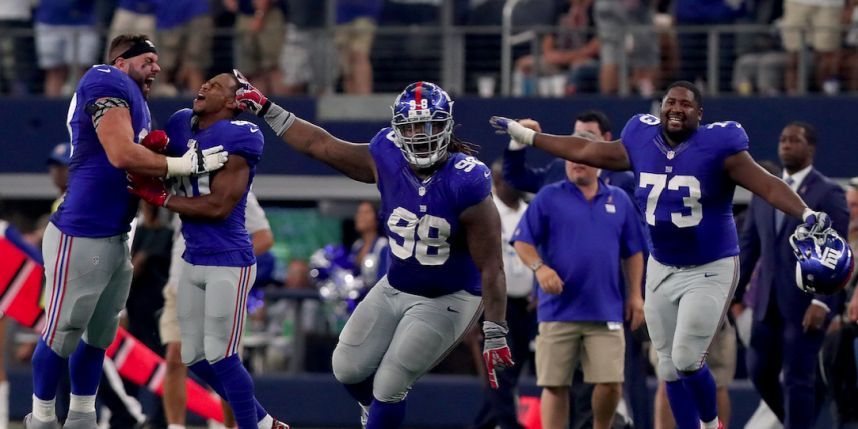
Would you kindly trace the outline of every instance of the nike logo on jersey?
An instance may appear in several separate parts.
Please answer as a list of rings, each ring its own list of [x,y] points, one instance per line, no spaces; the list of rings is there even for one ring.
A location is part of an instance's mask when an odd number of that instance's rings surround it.
[[[704,272],[704,277],[708,278],[709,277],[713,277],[719,275],[716,273],[712,273],[706,272],[705,274]]]
[[[99,68],[95,70],[105,73],[109,73],[112,71],[109,69],[101,69]]]
[[[490,171],[485,171],[484,173],[484,177],[486,178],[490,177],[491,173]]]
[[[460,312],[454,309],[450,306],[448,306],[447,309],[447,311],[455,313],[459,313]]]

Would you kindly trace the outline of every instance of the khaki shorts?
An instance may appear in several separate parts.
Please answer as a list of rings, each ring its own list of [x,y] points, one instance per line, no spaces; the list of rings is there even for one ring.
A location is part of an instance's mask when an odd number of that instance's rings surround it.
[[[178,318],[177,307],[177,295],[175,285],[167,284],[163,289],[164,307],[161,315],[159,319],[159,331],[162,344],[176,343],[181,342],[181,336]]]
[[[843,8],[837,7],[809,5],[786,0],[784,6],[782,38],[784,46],[788,52],[797,52],[801,45],[802,29],[805,30],[805,40],[816,52],[833,52],[840,48],[842,38],[837,28],[829,28],[838,26]],[[815,26],[820,28],[814,30]]]
[[[358,54],[369,55],[372,47],[376,25],[374,21],[368,18],[362,17],[345,24],[338,26],[335,31],[334,41],[339,55],[340,66],[345,73],[348,73],[351,67],[351,54]]]
[[[174,72],[180,67],[205,72],[211,65],[214,24],[211,16],[205,15],[194,18],[186,23],[170,29],[159,31],[157,49],[158,47],[159,62],[166,71]]]
[[[730,324],[725,322],[721,329],[714,336],[706,358],[706,362],[712,372],[717,388],[727,388],[734,378],[737,360],[737,344],[735,328]],[[650,363],[655,367],[658,359],[656,351],[654,347],[650,347],[649,354]]]
[[[540,322],[539,333],[536,339],[536,361],[537,385],[541,387],[569,386],[572,382],[573,372],[580,360],[586,383],[620,383],[624,381],[625,338],[622,329],[610,330],[605,322]]]
[[[283,16],[279,9],[273,9],[266,14],[263,30],[257,33],[250,33],[250,27],[254,16],[242,15],[237,16],[236,27],[237,59],[240,70],[246,75],[251,76],[268,70],[277,69],[282,49],[285,41],[286,28]]]

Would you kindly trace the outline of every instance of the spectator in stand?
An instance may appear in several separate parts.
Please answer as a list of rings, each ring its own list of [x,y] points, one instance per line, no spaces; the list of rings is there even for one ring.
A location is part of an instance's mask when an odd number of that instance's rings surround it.
[[[155,36],[156,24],[156,11],[159,4],[166,2],[161,0],[119,0],[111,21],[108,40],[112,40],[117,36],[124,33],[137,33],[151,35]]]
[[[600,69],[599,80],[601,94],[616,94],[619,89],[620,60],[625,56],[632,70],[632,83],[637,92],[646,97],[651,96],[654,92],[660,61],[658,37],[654,31],[653,8],[650,0],[599,0],[594,3],[594,14],[597,31],[600,42]],[[626,31],[628,26],[643,26],[644,29],[631,32]],[[632,44],[632,50],[628,49],[629,39]],[[591,2],[594,0],[579,0],[585,2]]]
[[[32,28],[31,22],[32,6],[29,1],[15,0],[0,0],[0,35],[0,58],[4,58],[0,66],[0,94],[9,94],[19,96],[29,93],[29,86],[35,60],[33,53],[35,49],[30,32]]]
[[[372,202],[363,201],[359,204],[354,217],[355,231],[360,235],[352,245],[349,255],[349,261],[353,266],[354,274],[362,279],[367,290],[386,274],[389,263],[388,259],[389,255],[388,238],[381,234],[379,230],[379,216],[377,207]]]
[[[540,76],[549,76],[563,83],[559,88],[551,88],[550,94],[544,93],[540,84],[540,95],[569,95],[581,92],[598,92],[599,55],[600,43],[598,37],[590,33],[589,28],[592,24],[589,14],[590,2],[578,0],[570,0],[568,11],[561,15],[557,22],[558,30],[555,34],[547,34],[542,37],[540,62],[538,66]],[[525,79],[534,79],[537,67],[534,55],[527,55],[516,59],[516,74],[514,80],[523,85]]]
[[[845,0],[785,0],[782,27],[782,36],[785,48],[789,54],[789,65],[787,69],[786,78],[787,90],[792,94],[798,89],[797,72],[799,57],[799,51],[808,44],[812,47],[817,56],[815,60],[816,66],[815,74],[818,87],[827,94],[836,94],[840,91],[839,68],[840,49],[842,41],[839,26],[845,5]]]
[[[344,92],[351,94],[370,94],[372,90],[373,77],[370,56],[376,26],[384,0],[337,0],[337,28],[334,37],[339,56],[339,64],[341,72]]]
[[[224,7],[229,11],[236,14],[235,33],[235,39],[237,56],[236,61],[238,67],[264,92],[273,95],[283,95],[285,92],[283,76],[278,64],[286,33],[284,18],[278,0],[223,0]]]
[[[95,28],[94,0],[69,1],[65,0],[41,0],[36,11],[35,20],[36,49],[39,67],[45,70],[44,94],[50,98],[72,93],[73,87],[65,85],[73,71],[75,80],[81,76],[84,70],[94,64],[98,56],[99,38]]]
[[[68,184],[68,179],[69,165],[71,161],[71,146],[69,142],[60,143],[55,146],[46,162],[49,175],[58,192],[58,196],[52,204],[51,209],[52,214],[57,209],[64,199]]]
[[[675,5],[675,16],[677,27],[690,26],[732,24],[739,17],[744,14],[743,0],[676,0]],[[679,43],[681,62],[680,79],[696,83],[702,88],[707,88],[702,83],[707,79],[708,65],[708,33],[697,31],[691,32],[679,31]],[[720,78],[718,84],[719,90],[726,91],[730,90],[730,72],[734,59],[735,36],[731,33],[721,33],[719,40],[719,60]]]
[[[749,95],[755,92],[765,95],[775,95],[783,91],[785,75],[788,61],[788,55],[783,49],[779,35],[775,27],[776,20],[780,18],[783,12],[783,0],[757,0],[754,8],[750,10],[748,16],[742,18],[738,23],[743,23],[763,25],[772,25],[772,31],[761,33],[741,33],[736,35],[737,60],[734,67],[732,83],[733,89],[741,95]]]
[[[159,61],[167,82],[160,83],[155,89],[162,95],[175,95],[179,92],[196,94],[205,81],[204,77],[211,64],[213,33],[214,25],[209,2],[198,0],[156,0],[161,2],[157,10],[157,18]]]

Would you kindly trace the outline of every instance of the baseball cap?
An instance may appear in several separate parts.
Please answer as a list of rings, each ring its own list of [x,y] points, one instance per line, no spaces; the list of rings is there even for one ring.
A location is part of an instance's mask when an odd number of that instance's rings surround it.
[[[46,161],[47,164],[56,164],[66,166],[70,165],[71,157],[71,147],[69,142],[64,142],[56,145],[53,149],[51,153]]]

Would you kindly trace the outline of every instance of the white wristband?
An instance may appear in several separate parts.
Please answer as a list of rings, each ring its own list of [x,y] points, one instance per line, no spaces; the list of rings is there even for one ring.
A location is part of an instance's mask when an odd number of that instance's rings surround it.
[[[525,149],[527,145],[520,143],[514,139],[510,139],[508,147],[508,150],[513,151],[517,151]]]
[[[809,208],[805,208],[802,214],[802,220],[806,222],[808,217],[809,217],[815,214],[816,212],[813,210]]]
[[[827,312],[825,313],[830,313],[830,308],[827,304],[822,301],[817,299],[813,299],[811,303],[813,305],[814,305],[818,306],[822,308]]]
[[[191,170],[192,166],[188,165],[184,157],[166,157],[167,167],[167,172],[165,177],[168,178],[180,176],[188,176],[191,174]]]

